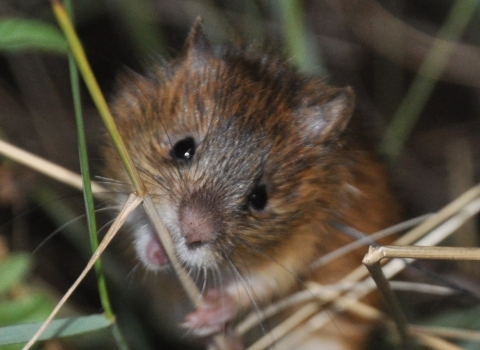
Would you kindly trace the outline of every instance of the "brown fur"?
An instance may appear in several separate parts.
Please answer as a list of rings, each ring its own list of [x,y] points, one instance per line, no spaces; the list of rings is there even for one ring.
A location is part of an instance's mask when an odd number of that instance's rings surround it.
[[[203,34],[201,25],[197,23],[188,40],[184,54],[168,66],[156,68],[149,78],[132,73],[124,79],[112,105],[118,127],[143,177],[146,187],[159,206],[159,211],[171,206],[174,213],[186,208],[190,211],[200,210],[205,217],[199,225],[213,232],[201,232],[202,244],[210,248],[214,267],[226,276],[225,289],[234,301],[235,314],[252,307],[252,295],[260,306],[295,289],[299,278],[308,278],[308,266],[317,258],[353,240],[339,231],[332,224],[351,226],[362,232],[372,233],[393,223],[397,217],[395,202],[388,188],[384,169],[371,153],[357,147],[347,125],[353,111],[353,91],[328,86],[322,80],[303,76],[282,60],[257,54],[249,49],[225,46],[212,48]],[[334,282],[361,262],[363,251],[349,255],[311,276],[321,283]],[[172,146],[186,137],[192,137],[196,143],[196,151],[190,164],[179,164],[170,154]],[[107,146],[105,152],[107,176],[128,181],[124,170],[113,150]],[[259,183],[267,187],[268,201],[265,209],[255,210],[248,206],[248,196]],[[251,288],[242,288],[237,272],[253,283]],[[182,233],[180,228],[175,242],[181,242]],[[186,267],[194,269],[190,262],[184,261]]]

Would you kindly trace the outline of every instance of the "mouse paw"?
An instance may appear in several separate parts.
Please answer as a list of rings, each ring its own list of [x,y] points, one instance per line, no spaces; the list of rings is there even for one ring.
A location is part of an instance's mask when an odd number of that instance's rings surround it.
[[[204,295],[204,306],[186,315],[184,322],[182,323],[182,327],[190,330],[196,337],[206,337],[220,332],[225,329],[225,325],[236,316],[236,307],[234,302],[230,296],[217,289],[211,289]]]

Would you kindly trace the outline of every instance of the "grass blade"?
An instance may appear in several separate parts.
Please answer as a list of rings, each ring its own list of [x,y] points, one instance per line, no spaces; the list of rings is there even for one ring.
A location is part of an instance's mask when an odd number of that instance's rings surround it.
[[[54,26],[37,20],[17,18],[4,18],[0,20],[0,50],[12,52],[30,50],[37,50],[53,52],[64,54],[68,53],[68,48],[67,43],[61,32]]]
[[[92,252],[94,252],[98,247],[97,227],[96,223],[94,202],[91,183],[91,179],[88,161],[88,155],[81,101],[79,78],[78,71],[73,56],[69,53],[68,58],[72,92],[75,116],[77,128],[77,136],[80,165],[82,177],[84,203]],[[101,262],[100,257],[95,264],[95,270],[101,303],[105,313],[109,319],[114,319],[114,316],[107,290],[105,277],[102,272]],[[73,18],[73,11],[70,1],[66,1],[70,17]]]
[[[478,5],[478,0],[457,0],[454,4],[444,25],[439,32],[437,37],[430,52],[420,67],[418,73],[404,99],[399,107],[386,131],[384,138],[380,146],[380,150],[393,162],[398,158],[405,143],[417,120],[443,71],[455,47],[455,42],[460,36],[471,19],[476,12],[475,10]]]
[[[144,196],[146,192],[145,186],[142,182],[132,159],[128,152],[116,126],[107,104],[89,64],[84,50],[72,24],[62,4],[57,0],[52,0],[52,5],[53,11],[69,45],[72,56],[74,57],[80,72],[101,117],[114,143],[135,189],[138,195]]]
[[[107,328],[112,325],[111,321],[103,315],[92,315],[80,317],[68,318],[54,320],[41,335],[38,340],[45,340],[70,336],[78,335]],[[0,345],[16,344],[21,343],[26,343],[35,333],[41,326],[42,322],[34,323],[9,326],[0,328]]]
[[[0,285],[0,294],[4,293],[8,291],[15,285],[19,283],[31,270],[32,262],[30,256],[23,254],[12,254],[7,257],[1,261],[0,266],[0,274],[1,278]]]
[[[285,45],[287,50],[287,56],[292,57],[300,69],[304,71],[325,74],[325,66],[321,59],[321,55],[319,55],[319,49],[314,38],[306,25],[305,13],[301,1],[281,0],[276,5],[281,17]]]

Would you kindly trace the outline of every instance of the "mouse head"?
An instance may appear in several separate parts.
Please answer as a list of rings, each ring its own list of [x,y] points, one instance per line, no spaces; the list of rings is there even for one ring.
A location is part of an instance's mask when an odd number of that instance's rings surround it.
[[[187,40],[182,55],[168,65],[157,68],[147,78],[131,73],[124,81],[112,104],[112,109],[119,128],[161,216],[172,235],[179,258],[187,267],[216,268],[227,262],[242,265],[246,261],[260,263],[266,256],[277,259],[290,240],[298,240],[303,229],[316,223],[330,220],[340,201],[339,194],[345,179],[346,160],[342,157],[343,135],[353,110],[353,92],[349,89],[330,88],[320,80],[303,76],[283,60],[258,54],[251,49],[227,46],[213,47],[205,35],[201,22],[197,20]],[[145,237],[151,233],[140,230],[137,234],[137,250],[143,261],[152,268],[156,268],[155,259],[149,259],[146,253],[152,240]],[[117,158],[107,149],[107,174],[127,179]]]

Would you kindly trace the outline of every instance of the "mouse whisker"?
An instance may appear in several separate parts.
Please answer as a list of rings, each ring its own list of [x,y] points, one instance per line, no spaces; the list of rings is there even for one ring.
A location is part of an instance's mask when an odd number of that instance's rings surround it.
[[[125,182],[120,180],[103,176],[96,175],[95,177],[95,181],[100,184],[117,185],[131,186],[131,184]]]
[[[84,214],[82,214],[60,226],[52,232],[44,239],[37,246],[32,252],[32,254],[36,254],[41,249],[56,235],[70,225],[81,220],[85,218],[87,216]],[[107,208],[103,208],[97,209],[94,211],[97,213],[107,211],[111,211],[115,209],[116,208],[108,207]],[[109,221],[113,223],[114,220]]]
[[[239,280],[242,285],[241,287],[237,286],[238,289],[243,287],[252,303],[252,312],[256,314],[259,320],[261,320],[259,325],[261,330],[264,334],[269,334],[263,322],[264,319],[263,314],[263,309],[258,301],[258,297],[255,293],[255,289],[250,278],[251,277],[245,277],[236,266],[232,260],[228,257],[228,262],[232,272],[236,275],[235,281]],[[243,264],[247,271],[249,276],[250,276],[248,265],[242,257]]]
[[[195,275],[196,275],[194,280],[196,285],[204,285],[205,281],[205,272],[203,268],[196,268],[195,271]]]
[[[212,289],[216,289],[218,288],[218,284],[220,279],[220,271],[216,268],[212,268],[212,280],[210,281],[210,285]]]
[[[141,266],[141,262],[137,262],[134,266],[128,273],[125,278],[127,282],[127,286],[128,288],[132,288],[135,283],[135,275],[137,275]]]
[[[204,294],[207,287],[208,277],[208,272],[209,272],[207,267],[205,265],[202,269],[203,274],[203,278],[202,283],[200,290],[201,295],[203,295]]]

